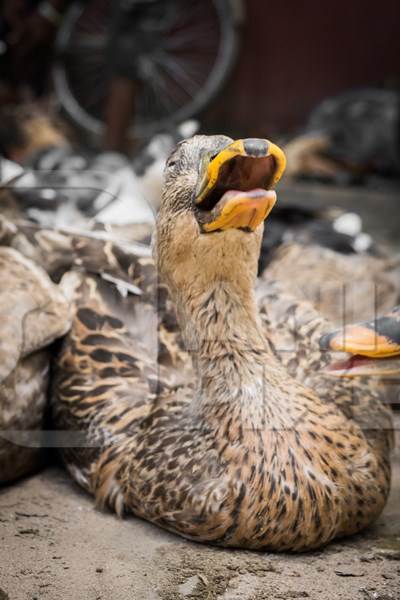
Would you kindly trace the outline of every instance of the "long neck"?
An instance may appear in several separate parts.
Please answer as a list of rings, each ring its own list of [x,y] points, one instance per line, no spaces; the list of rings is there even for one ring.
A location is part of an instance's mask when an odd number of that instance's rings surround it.
[[[198,293],[180,294],[180,300],[177,305],[178,316],[187,348],[192,351],[199,360],[207,360],[211,344],[211,356],[224,351],[241,352],[255,348],[265,347],[265,341],[259,321],[255,299],[253,290],[238,290],[228,281],[217,281],[210,285],[207,290]]]
[[[198,379],[198,392],[193,400],[192,408],[210,418],[221,418],[228,413],[240,412],[240,420],[256,429],[265,415],[263,404],[265,388],[265,370],[274,359],[269,350],[260,325],[253,289],[237,289],[231,282],[219,281],[213,283],[205,290],[198,293],[194,291],[179,294],[177,300],[178,315],[187,349],[191,352]]]

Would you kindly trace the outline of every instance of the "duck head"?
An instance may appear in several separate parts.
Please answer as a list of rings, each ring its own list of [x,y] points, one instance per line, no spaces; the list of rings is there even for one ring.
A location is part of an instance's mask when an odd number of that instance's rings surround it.
[[[198,289],[207,289],[212,281],[234,281],[246,288],[255,280],[263,228],[263,223],[276,202],[275,186],[281,177],[285,168],[285,158],[283,152],[274,144],[264,139],[242,139],[234,141],[230,138],[222,135],[208,136],[198,135],[179,144],[167,161],[163,192],[157,225],[157,239],[154,245],[156,257],[161,274],[171,289],[190,290],[193,294]]]
[[[347,353],[347,355],[329,365],[328,370],[330,374],[343,377],[372,376],[384,379],[400,378],[400,305],[389,313],[377,319],[358,324],[350,325],[323,336],[320,341],[321,349],[333,352]]]

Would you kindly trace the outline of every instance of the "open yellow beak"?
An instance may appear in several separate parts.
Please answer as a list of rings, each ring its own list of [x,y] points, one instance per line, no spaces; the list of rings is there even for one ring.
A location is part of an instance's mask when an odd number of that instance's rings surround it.
[[[280,179],[285,169],[286,161],[284,153],[278,146],[267,140],[250,138],[237,140],[227,146],[213,158],[209,162],[205,167],[203,175],[200,180],[194,202],[199,210],[203,232],[209,232],[233,228],[244,229],[254,231],[268,216],[276,201],[276,194],[273,189]]]
[[[320,344],[322,348],[337,352],[346,352],[355,355],[359,355],[374,358],[386,358],[400,355],[400,342],[390,338],[388,335],[380,335],[376,330],[360,324],[349,326],[335,332],[326,335],[321,339]]]
[[[332,375],[343,377],[372,376],[387,379],[400,376],[400,310],[397,306],[391,313],[373,321],[347,326],[341,329],[325,335],[320,340],[321,349],[333,352],[348,353],[345,357],[341,356],[337,362],[333,356],[333,362],[328,367],[327,372]]]

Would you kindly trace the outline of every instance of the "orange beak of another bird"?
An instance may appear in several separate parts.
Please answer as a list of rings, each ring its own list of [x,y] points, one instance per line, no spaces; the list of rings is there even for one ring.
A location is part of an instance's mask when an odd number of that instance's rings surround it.
[[[348,355],[330,365],[328,372],[333,375],[344,377],[365,376],[374,376],[382,378],[390,378],[400,376],[400,307],[396,307],[392,312],[375,320],[363,323],[348,326],[323,336],[320,341],[321,349],[333,352],[349,353]]]

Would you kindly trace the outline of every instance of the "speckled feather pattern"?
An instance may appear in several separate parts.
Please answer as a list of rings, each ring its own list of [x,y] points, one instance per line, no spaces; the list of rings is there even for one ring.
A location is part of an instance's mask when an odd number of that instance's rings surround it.
[[[271,349],[232,350],[229,362],[207,374],[212,383],[209,393],[225,401],[211,404],[207,398],[196,399],[203,407],[194,406],[193,389],[187,385],[171,387],[159,377],[154,387],[154,364],[146,364],[145,356],[140,357],[138,342],[132,339],[115,316],[106,313],[100,302],[88,305],[79,309],[59,363],[58,397],[56,418],[63,427],[85,427],[90,443],[99,442],[100,449],[65,452],[65,460],[71,463],[71,473],[84,473],[78,481],[95,494],[99,504],[107,504],[121,514],[130,511],[190,538],[219,544],[260,548],[299,550],[320,545],[339,535],[351,533],[364,527],[381,511],[389,488],[390,416],[368,385],[333,380],[314,368],[328,360],[316,351],[313,338],[326,328],[326,323],[314,315],[313,336],[295,333],[305,354],[303,368],[299,359],[294,381],[288,378],[286,368],[293,369],[282,353],[276,352],[280,335],[271,336]],[[284,320],[289,321],[295,307],[302,314],[296,299],[282,312],[280,298],[269,292],[268,307],[279,306],[280,320],[275,324],[268,323],[268,330],[282,330]],[[245,377],[263,381],[265,401],[261,406],[256,386],[246,385],[242,371],[248,357],[250,361]],[[303,303],[307,317],[301,326],[310,328],[310,307]],[[315,389],[324,402],[302,385],[303,381]],[[98,336],[95,350],[89,345]],[[223,346],[217,352],[227,351]]]
[[[258,295],[259,312],[254,291],[262,227],[251,234],[236,230],[201,236],[190,201],[196,185],[200,156],[205,152],[213,152],[227,143],[226,138],[198,136],[180,146],[167,165],[165,186],[154,243],[157,269],[168,288],[170,300],[162,306],[167,313],[173,302],[184,344],[175,343],[172,327],[168,332],[172,350],[167,360],[157,361],[129,324],[130,308],[110,301],[104,282],[83,275],[75,289],[73,328],[65,340],[56,364],[52,415],[59,428],[82,430],[90,447],[64,450],[64,460],[75,479],[95,496],[98,505],[107,505],[119,514],[133,513],[190,539],[225,546],[257,549],[302,551],[322,546],[334,538],[360,531],[374,520],[383,509],[390,487],[391,419],[376,390],[364,382],[333,381],[320,369],[329,358],[321,355],[316,340],[331,327],[307,301],[301,301],[269,280]],[[179,379],[171,365],[178,356],[178,368],[192,379]],[[295,344],[290,356],[286,342]]]
[[[330,249],[315,245],[305,245],[291,242],[282,245],[275,254],[270,265],[264,272],[267,279],[275,279],[290,286],[297,296],[308,300],[315,305],[321,314],[335,325],[341,326],[345,323],[357,322],[369,319],[373,314],[382,315],[400,302],[400,257],[372,256],[365,254],[340,254]]]

